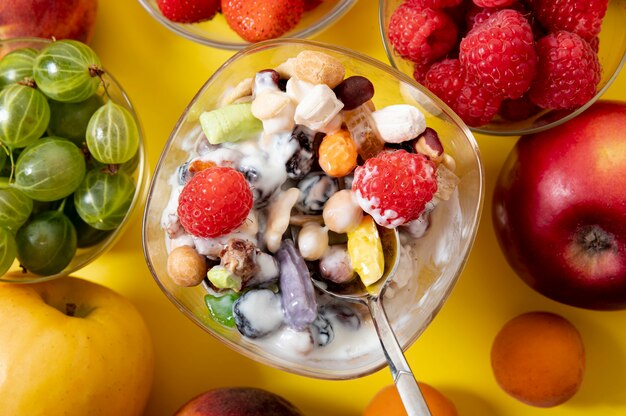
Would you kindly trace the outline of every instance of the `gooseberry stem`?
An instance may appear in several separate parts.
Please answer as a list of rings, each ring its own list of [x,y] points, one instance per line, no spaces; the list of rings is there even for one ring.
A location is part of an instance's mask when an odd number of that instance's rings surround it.
[[[58,209],[57,208],[57,212],[62,213],[63,213],[64,209],[67,199],[68,198],[64,198],[61,203]]]
[[[111,98],[109,94],[106,82],[104,80],[103,76],[106,72],[101,68],[95,65],[91,65],[88,69],[91,76],[94,77],[98,77],[104,89],[105,94],[110,100]]]

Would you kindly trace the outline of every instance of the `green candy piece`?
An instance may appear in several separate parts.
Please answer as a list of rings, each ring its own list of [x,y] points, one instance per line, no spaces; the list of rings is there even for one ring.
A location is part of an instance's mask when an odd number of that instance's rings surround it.
[[[42,136],[46,129],[50,119],[50,109],[46,98],[42,93],[35,89],[30,87],[18,84],[12,84],[0,91],[0,142],[12,149],[25,147],[33,143]]]
[[[33,67],[35,59],[37,55],[37,51],[32,48],[20,48],[9,53],[0,60],[0,89],[10,84],[16,83],[26,78],[33,78]]]
[[[212,318],[217,322],[224,326],[231,328],[235,326],[235,321],[233,315],[233,303],[240,297],[239,293],[230,292],[219,296],[209,294],[205,295],[205,302]]]
[[[100,79],[96,73],[101,71],[101,64],[99,58],[90,47],[80,42],[66,39],[53,42],[40,52],[34,63],[33,75],[39,89],[50,98],[57,101],[74,103],[84,101],[95,93],[100,83]]]
[[[99,95],[95,94],[86,100],[78,103],[67,103],[50,100],[49,104],[51,113],[50,120],[48,127],[48,132],[50,135],[63,137],[72,141],[80,147],[84,144],[88,124],[90,119],[94,112],[104,104],[104,100]]]
[[[251,110],[251,103],[239,103],[229,105],[207,112],[202,113],[199,118],[203,132],[211,144],[218,144],[226,142],[236,142],[248,139],[259,133],[263,130],[263,125],[261,121],[253,116]]]
[[[224,267],[219,265],[211,268],[207,273],[207,277],[212,284],[219,289],[231,289],[237,292],[241,290],[242,284],[242,278],[233,274]]]
[[[0,227],[0,276],[4,275],[8,271],[12,264],[17,254],[16,242],[14,237],[12,233],[7,228]]]
[[[0,189],[0,227],[4,227],[15,232],[18,229],[24,224],[30,215],[33,209],[33,201],[17,189],[11,188],[4,189]]]

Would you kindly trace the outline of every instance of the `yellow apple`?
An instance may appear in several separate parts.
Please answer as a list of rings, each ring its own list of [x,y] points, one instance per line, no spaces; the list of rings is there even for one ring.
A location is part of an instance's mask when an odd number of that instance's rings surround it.
[[[26,285],[0,284],[0,415],[130,416],[141,415],[146,403],[152,383],[154,359],[150,334],[140,314],[130,301],[106,287],[77,278],[67,277],[45,282]]]

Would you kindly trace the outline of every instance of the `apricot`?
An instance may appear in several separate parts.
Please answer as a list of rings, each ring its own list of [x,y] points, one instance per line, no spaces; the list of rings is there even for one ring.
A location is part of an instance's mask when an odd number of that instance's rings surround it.
[[[381,389],[373,398],[364,410],[363,416],[408,416],[395,385],[388,385]],[[458,412],[453,402],[436,389],[428,384],[422,382],[418,382],[419,387],[429,408],[432,416],[458,416]]]
[[[561,316],[547,312],[530,312],[518,316],[506,323],[494,339],[491,352],[491,364],[496,381],[505,392],[524,403],[538,407],[552,407],[566,402],[579,390],[585,370],[585,352],[581,335],[571,322]]]

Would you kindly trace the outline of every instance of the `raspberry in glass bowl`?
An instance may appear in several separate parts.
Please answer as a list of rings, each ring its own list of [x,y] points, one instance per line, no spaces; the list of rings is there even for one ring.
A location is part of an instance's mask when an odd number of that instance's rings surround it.
[[[603,94],[617,75],[626,60],[626,31],[623,26],[626,16],[626,0],[596,0],[585,2],[570,0],[380,0],[379,17],[383,41],[390,63],[425,86],[455,111],[474,132],[495,135],[523,135],[545,130],[562,123],[582,112]]]
[[[210,334],[242,354],[266,364],[302,375],[330,379],[345,379],[367,375],[387,364],[366,306],[331,298],[313,284],[313,279],[332,285],[370,285],[378,281],[392,260],[383,251],[384,229],[397,228],[400,237],[399,268],[385,292],[383,303],[401,347],[406,349],[416,340],[442,306],[458,278],[469,253],[477,228],[483,197],[483,172],[474,137],[459,118],[409,77],[376,60],[347,49],[304,40],[274,40],[255,44],[234,55],[207,81],[183,113],[162,152],[150,188],[142,226],[145,258],[157,284],[180,310]]]

